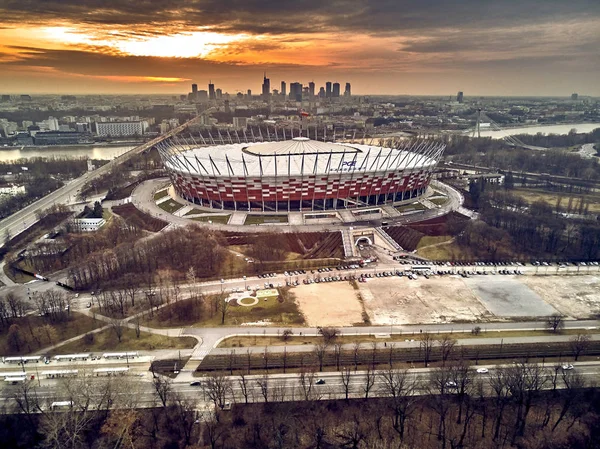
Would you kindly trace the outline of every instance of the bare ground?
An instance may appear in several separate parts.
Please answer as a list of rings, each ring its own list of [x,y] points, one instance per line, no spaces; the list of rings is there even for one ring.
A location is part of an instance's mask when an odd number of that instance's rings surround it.
[[[490,319],[492,315],[460,278],[451,277],[426,279],[422,277],[416,280],[410,280],[405,277],[374,278],[365,283],[360,284],[360,291],[372,324],[380,325],[424,323],[439,323],[473,321]]]
[[[520,277],[520,280],[531,289],[537,293],[542,299],[551,305],[561,313],[570,317],[579,319],[590,318],[600,313],[600,276],[586,275],[578,276],[526,276]]]
[[[307,325],[312,327],[319,326],[349,326],[362,322],[362,308],[357,296],[357,292],[349,283],[339,282],[338,283],[301,285],[294,289],[294,294],[298,305],[305,318]]]

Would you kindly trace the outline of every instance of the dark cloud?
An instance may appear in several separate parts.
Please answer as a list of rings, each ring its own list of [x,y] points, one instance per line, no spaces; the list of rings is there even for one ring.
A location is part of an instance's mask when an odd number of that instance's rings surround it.
[[[468,0],[330,0],[246,0],[138,0],[134,1],[104,0],[5,0],[0,8],[4,23],[42,22],[51,20],[108,25],[149,25],[151,29],[164,24],[170,33],[174,21],[189,27],[209,27],[225,31],[259,34],[309,33],[345,30],[379,33],[411,33],[440,28],[484,28],[492,26],[509,26],[554,21],[563,21],[579,17],[600,17],[600,1],[596,0]]]

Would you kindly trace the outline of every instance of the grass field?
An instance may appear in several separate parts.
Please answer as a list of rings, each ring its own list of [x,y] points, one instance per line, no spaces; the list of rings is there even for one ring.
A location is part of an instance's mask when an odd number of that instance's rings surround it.
[[[566,210],[569,201],[569,197],[573,197],[572,208],[576,209],[581,198],[585,197],[586,202],[589,202],[588,212],[596,213],[600,212],[600,194],[595,193],[585,194],[572,194],[564,192],[554,192],[537,189],[517,188],[509,191],[509,192],[522,198],[529,204],[539,200],[543,200],[554,208],[556,207],[557,197],[562,196],[560,207]]]
[[[420,240],[418,244],[417,249],[420,249],[427,246],[434,245],[446,242],[452,239],[452,236],[423,236]]]
[[[422,204],[418,202],[414,202],[416,203],[413,203],[401,206],[397,206],[396,209],[400,212],[405,212],[421,210],[426,210],[427,208]]]
[[[434,204],[439,205],[441,205],[440,206],[445,204],[448,202],[448,198],[446,197],[442,198],[435,198],[428,200]]]
[[[158,207],[169,213],[173,213],[185,206],[173,200],[169,200],[162,203],[158,205]]]
[[[11,325],[18,325],[19,345],[18,351],[13,339],[13,344],[8,345],[8,340],[9,326],[4,327],[0,332],[0,349],[3,355],[21,355],[28,354],[69,339],[76,336],[90,331],[104,325],[104,323],[82,314],[71,312],[71,319],[65,322],[57,323],[53,323],[45,318],[34,315],[29,315],[25,317],[11,320]]]
[[[319,336],[309,336],[291,335],[285,342],[281,336],[266,336],[230,337],[220,342],[217,347],[222,348],[228,348],[258,346],[310,345],[323,343],[323,338]],[[478,334],[457,332],[455,333],[431,333],[433,340],[439,340],[447,336],[453,339],[494,338],[548,336],[557,335],[552,332],[543,330],[535,331],[482,331]],[[353,335],[341,336],[335,339],[335,343],[343,344],[362,343],[360,344],[378,342],[382,347],[384,342],[388,343],[393,342],[404,342],[407,340],[413,340],[418,341],[419,333],[396,333],[386,338],[379,338],[373,335]],[[591,331],[585,330],[569,329],[571,330],[563,330],[559,335],[591,334]],[[382,328],[382,334],[386,333],[385,328]],[[477,325],[473,323],[473,328]]]
[[[199,217],[191,218],[191,220],[201,222],[209,222],[221,224],[227,224],[230,218],[230,215],[226,215],[224,216],[215,216]]]
[[[256,306],[240,306],[233,299],[226,312],[225,325],[240,325],[244,323],[268,320],[271,324],[300,326],[304,324],[304,319],[292,295],[285,289],[280,289],[280,295],[284,302],[273,298],[266,300],[261,300]],[[189,304],[189,300],[179,301],[179,303],[170,305],[161,309],[152,319],[145,317],[143,325],[157,328],[166,327],[191,326],[216,327],[221,325],[221,314],[211,310],[213,298],[207,298],[202,302]],[[185,313],[177,312],[176,307],[182,307]]]
[[[472,260],[475,258],[467,248],[460,247],[455,241],[446,245],[437,246],[419,249],[417,251],[417,255],[433,260]],[[418,245],[421,246],[422,238]]]
[[[164,189],[154,194],[154,200],[156,201],[167,196],[168,194],[168,189]]]
[[[288,219],[287,215],[253,215],[249,214],[246,218],[244,225],[254,225],[268,223],[287,223]]]
[[[52,354],[66,354],[105,351],[153,350],[160,349],[189,349],[194,347],[197,343],[196,339],[189,337],[184,337],[174,338],[142,332],[140,334],[140,338],[137,338],[134,329],[125,328],[120,343],[113,329],[108,329],[93,335],[93,341],[91,342],[85,337],[57,348]]]
[[[202,210],[194,208],[186,213],[184,216],[200,214],[209,214],[222,212],[218,210]]]

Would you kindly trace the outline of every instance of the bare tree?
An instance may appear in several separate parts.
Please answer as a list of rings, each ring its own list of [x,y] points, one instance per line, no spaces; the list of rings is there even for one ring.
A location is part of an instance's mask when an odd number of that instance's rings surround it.
[[[369,366],[365,372],[365,380],[363,388],[363,390],[365,394],[365,399],[367,399],[371,390],[374,385],[377,376],[375,370],[374,370],[370,367]]]
[[[327,351],[327,345],[325,344],[320,344],[322,343],[315,345],[314,352],[315,357],[316,357],[319,364],[319,371],[321,372],[323,371],[323,367],[324,361]]]
[[[173,392],[173,387],[171,379],[167,377],[155,374],[152,381],[155,393],[157,397],[161,402],[162,406],[166,408],[169,403],[171,396]]]
[[[117,338],[119,343],[120,343],[125,329],[124,324],[122,320],[117,318],[111,318],[109,322],[109,324],[111,328],[114,332]]]
[[[340,335],[340,331],[338,328],[326,327],[319,327],[318,332],[323,338],[325,345],[329,345],[330,344]]]
[[[267,374],[265,374],[260,378],[256,380],[256,381],[259,387],[265,403],[269,403],[269,378]]]
[[[552,315],[547,317],[546,322],[547,327],[553,332],[555,333],[559,333],[562,329],[564,326],[564,316],[558,313],[556,313]]]
[[[449,334],[445,334],[441,339],[437,341],[440,348],[440,352],[442,359],[442,364],[444,365],[450,356],[457,342],[456,340],[452,338]]]
[[[229,310],[230,304],[225,295],[219,295],[219,299],[217,303],[219,312],[221,317],[221,324],[224,325],[227,314]]]
[[[359,359],[360,349],[360,344],[359,342],[355,342],[353,345],[353,357],[354,367],[354,371],[357,371]]]
[[[134,325],[134,329],[136,334],[136,338],[138,338],[139,340],[141,333],[141,319],[139,315],[136,315],[133,319],[132,321]]]
[[[585,387],[585,380],[582,374],[571,371],[563,371],[563,381],[566,388],[562,392],[562,405],[557,419],[551,430],[555,431],[558,426],[567,414],[572,406],[580,400],[582,392]]]
[[[223,409],[225,405],[227,397],[232,393],[232,386],[231,381],[227,377],[220,375],[208,375],[203,383],[203,390],[205,394],[214,404],[217,408]]]
[[[314,395],[314,390],[316,374],[315,374],[314,370],[301,370],[298,379],[299,384],[304,401],[310,401],[314,400],[313,393]]]
[[[341,371],[340,372],[342,384],[344,389],[345,399],[347,400],[349,399],[350,387],[350,382],[352,373],[350,368],[348,367],[342,367]]]
[[[333,345],[334,351],[334,357],[336,366],[336,370],[340,371],[340,363],[342,348],[342,344],[340,343],[336,343]]]
[[[590,345],[591,337],[587,334],[578,334],[571,338],[569,344],[575,361],[577,361],[580,355],[586,352]]]
[[[503,420],[504,411],[508,403],[509,395],[507,374],[505,369],[500,367],[494,370],[490,376],[489,380],[489,384],[494,394],[495,416],[493,440],[496,441],[499,437],[501,425]]]
[[[244,398],[245,403],[248,404],[249,402],[248,397],[249,399],[249,389],[248,380],[245,374],[243,373],[242,372],[239,376],[238,383],[241,392]]]
[[[434,342],[433,338],[427,331],[421,334],[419,341],[420,349],[423,354],[424,366],[427,367],[429,363]]]
[[[404,439],[406,424],[415,409],[416,398],[415,394],[417,387],[416,378],[409,374],[407,370],[390,369],[382,372],[380,376],[381,380],[380,393],[383,395],[391,398],[389,403],[392,413],[392,427],[398,434],[401,441]]]
[[[290,329],[284,329],[281,335],[282,340],[285,342],[289,341],[293,335],[293,331]]]

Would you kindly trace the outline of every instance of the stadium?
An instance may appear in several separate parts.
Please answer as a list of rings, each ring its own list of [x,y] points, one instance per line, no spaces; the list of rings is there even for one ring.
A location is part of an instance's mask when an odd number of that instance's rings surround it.
[[[181,145],[179,141],[166,141],[157,146],[176,193],[182,198],[201,207],[222,210],[274,212],[317,211],[364,208],[402,202],[420,197],[427,189],[432,174],[444,150],[444,145],[438,142],[423,140],[403,141],[393,148],[351,143],[337,143],[312,140],[306,137],[296,137],[290,140],[264,142],[234,143],[218,145]]]

